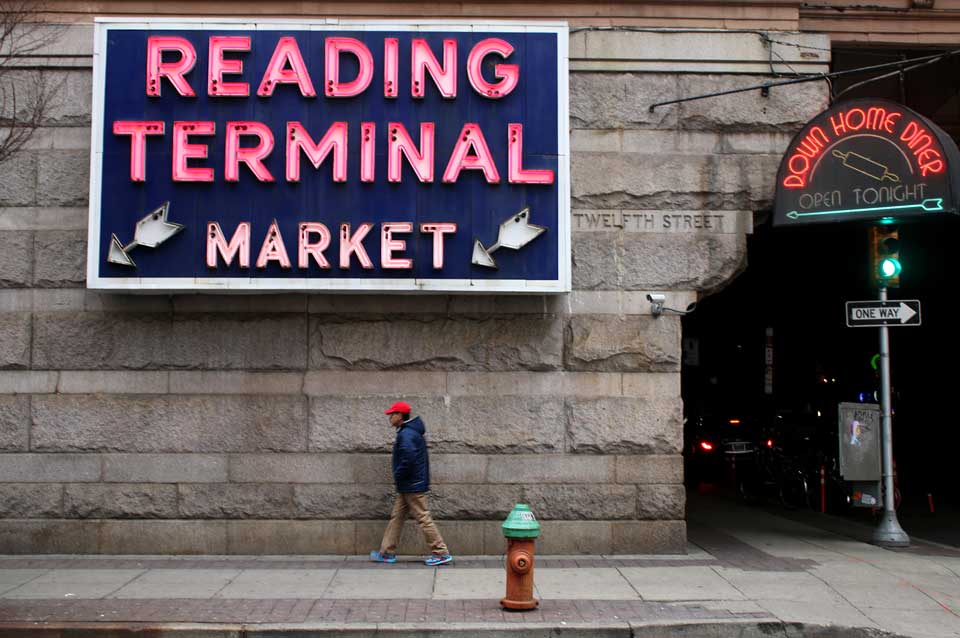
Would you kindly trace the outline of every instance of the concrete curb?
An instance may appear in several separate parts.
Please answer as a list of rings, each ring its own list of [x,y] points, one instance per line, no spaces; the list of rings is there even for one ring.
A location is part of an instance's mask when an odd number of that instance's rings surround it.
[[[322,636],[359,638],[560,638],[695,638],[903,638],[899,635],[871,628],[805,624],[776,621],[735,621],[640,623],[537,623],[533,624],[487,623],[427,624],[422,623],[378,624],[374,623],[340,624],[326,623],[268,624],[130,623],[0,623],[0,638],[316,638]]]

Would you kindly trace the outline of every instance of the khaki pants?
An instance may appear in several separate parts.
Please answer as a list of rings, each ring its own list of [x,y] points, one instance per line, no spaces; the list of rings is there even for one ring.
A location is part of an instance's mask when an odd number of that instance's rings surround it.
[[[417,522],[433,554],[445,554],[449,551],[437,528],[427,508],[426,493],[399,493],[396,497],[389,522],[384,533],[380,548],[380,553],[391,555],[395,554],[405,519],[408,511]]]

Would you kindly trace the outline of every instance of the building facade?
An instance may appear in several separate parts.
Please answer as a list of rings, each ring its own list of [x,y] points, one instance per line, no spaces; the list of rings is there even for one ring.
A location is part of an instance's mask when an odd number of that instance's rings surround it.
[[[793,2],[463,3],[140,2],[120,0],[78,3],[54,0],[41,17],[57,27],[54,40],[17,61],[8,75],[26,96],[39,73],[57,86],[57,98],[26,145],[3,164],[0,187],[0,552],[355,554],[377,547],[392,498],[389,452],[393,437],[382,411],[396,400],[407,400],[426,423],[431,451],[434,513],[452,551],[462,554],[501,554],[500,523],[516,502],[529,502],[545,529],[539,547],[543,553],[683,553],[686,547],[682,451],[681,314],[652,315],[648,293],[664,294],[666,307],[680,309],[719,289],[745,268],[746,240],[757,214],[770,209],[778,165],[792,135],[830,103],[827,83],[811,82],[654,107],[658,103],[764,83],[774,76],[825,74],[835,43],[946,45],[959,40],[960,2],[937,0],[932,8],[902,0],[881,0],[868,10],[832,0],[819,4]],[[364,294],[126,294],[86,290],[94,17],[198,17],[227,15],[255,19],[390,18],[568,22],[572,292],[554,295]],[[411,522],[401,552],[423,551]]]

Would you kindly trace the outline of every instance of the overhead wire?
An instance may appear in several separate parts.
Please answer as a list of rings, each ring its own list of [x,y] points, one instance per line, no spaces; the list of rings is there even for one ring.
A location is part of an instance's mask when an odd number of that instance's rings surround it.
[[[781,86],[817,81],[826,81],[831,88],[831,99],[838,97],[833,94],[833,87],[832,80],[836,78],[888,69],[895,69],[894,74],[888,74],[857,83],[858,86],[899,73],[905,73],[951,57],[960,53],[960,48],[923,57],[837,71],[817,74],[780,81],[770,81],[749,86],[654,103],[649,106],[650,113],[658,107],[717,97],[756,90],[760,90],[763,94],[767,94],[771,88]],[[840,93],[845,93],[849,88]]]
[[[805,75],[793,68],[784,56],[771,46],[791,47],[801,50],[833,53],[834,49],[773,38],[768,31],[753,29],[741,29],[723,30],[703,28],[664,28],[621,26],[586,26],[570,29],[571,34],[582,32],[624,32],[690,34],[750,34],[759,37],[769,50],[768,59],[770,74],[777,78],[788,75],[776,70],[775,65],[786,67],[792,75],[791,79],[780,82],[766,82],[751,86],[656,103],[648,107],[651,112],[662,106],[756,90],[767,94],[772,87],[815,81],[823,81],[828,85],[832,101],[853,88],[899,74],[906,73],[960,53],[960,49],[933,54],[928,56],[830,72]],[[881,70],[886,68],[896,68],[893,72],[859,82],[836,94],[833,82],[835,78]],[[860,10],[882,8],[869,5],[816,5],[805,2],[803,7]],[[866,55],[887,56],[892,54],[883,52],[857,51]]]

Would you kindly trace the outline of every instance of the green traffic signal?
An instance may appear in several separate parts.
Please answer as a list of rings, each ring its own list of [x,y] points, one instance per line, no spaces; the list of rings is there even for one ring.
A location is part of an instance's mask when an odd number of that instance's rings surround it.
[[[882,219],[880,224],[870,229],[870,243],[873,278],[878,286],[888,288],[895,288],[899,286],[902,267],[900,260],[900,244],[898,227]]]
[[[889,279],[899,275],[902,269],[900,262],[896,259],[888,256],[881,261],[879,269],[879,275],[884,279]]]

